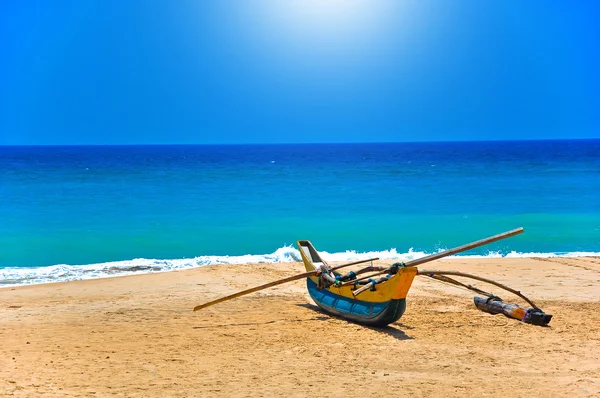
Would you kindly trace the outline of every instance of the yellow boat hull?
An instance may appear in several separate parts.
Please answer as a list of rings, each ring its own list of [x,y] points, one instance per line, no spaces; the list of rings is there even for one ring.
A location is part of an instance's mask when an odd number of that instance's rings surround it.
[[[387,281],[377,284],[373,290],[365,290],[356,299],[352,293],[355,289],[354,285],[338,286],[332,285],[326,288],[320,288],[316,276],[307,277],[307,287],[310,295],[317,305],[327,313],[359,323],[372,326],[384,326],[396,321],[403,315],[406,307],[406,297],[417,271],[416,267],[400,268],[396,274],[390,276]],[[306,270],[310,272],[316,269],[314,263],[324,262],[309,241],[298,241],[298,245]]]

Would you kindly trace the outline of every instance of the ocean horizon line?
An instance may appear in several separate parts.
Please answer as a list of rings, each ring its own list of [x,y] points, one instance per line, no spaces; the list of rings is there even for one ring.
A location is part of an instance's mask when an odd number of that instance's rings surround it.
[[[105,143],[84,143],[54,144],[0,144],[0,147],[105,147],[211,147],[234,146],[290,146],[313,145],[351,145],[374,144],[447,144],[470,143],[509,143],[513,142],[518,143],[541,142],[568,142],[575,141],[579,142],[588,141],[600,141],[600,137],[594,137],[590,138],[535,138],[521,139],[499,140],[437,140],[423,141],[342,141],[320,142],[258,142],[236,143]]]

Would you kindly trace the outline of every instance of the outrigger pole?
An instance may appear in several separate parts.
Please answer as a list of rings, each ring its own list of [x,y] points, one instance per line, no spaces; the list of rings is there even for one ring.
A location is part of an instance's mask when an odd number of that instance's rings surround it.
[[[510,237],[520,234],[525,230],[521,227],[486,238],[451,249],[406,262],[404,266],[416,266],[423,263],[435,260],[479,247],[485,245]]]
[[[509,231],[483,239],[451,249],[410,261],[404,264],[404,266],[415,266],[427,262],[432,261],[481,246],[503,239],[519,234],[523,232],[523,228],[518,228],[513,230]],[[210,306],[239,297],[268,288],[282,284],[320,274],[318,270],[304,273],[289,277],[252,288],[194,307],[194,312]],[[328,269],[331,271],[358,264],[377,260],[380,258],[373,258],[362,260],[344,264]],[[389,273],[391,267],[365,278],[355,279],[347,283],[354,283],[364,279],[367,279],[375,275]]]
[[[531,324],[545,326],[550,322],[552,315],[544,313],[534,302],[520,292],[505,285],[490,279],[458,271],[426,270],[419,270],[416,275],[427,277],[443,283],[447,283],[473,291],[488,298],[474,297],[474,303],[479,310],[492,314],[500,314]],[[461,252],[521,233],[523,228],[513,230],[468,244],[401,264],[395,264],[386,270],[356,279],[341,283],[342,286],[354,284],[369,279],[370,281],[352,292],[354,297],[372,288],[376,284],[386,280],[385,276],[379,280],[372,280],[373,276],[397,272],[397,265],[406,267],[413,266],[444,257]],[[473,279],[490,284],[516,295],[528,303],[532,308],[523,308],[518,305],[504,302],[500,297],[471,285],[463,283],[449,277],[449,275]]]
[[[486,238],[450,249],[403,263],[403,267],[410,267],[419,265],[428,262],[469,250],[507,238],[520,234],[525,230],[521,227],[503,233]],[[386,270],[361,278],[345,282],[341,285],[349,285],[372,278],[374,276],[386,274],[390,272],[391,268]],[[373,281],[372,283],[367,284],[353,292],[354,296],[355,296],[372,287]]]
[[[210,306],[226,301],[252,293],[258,291],[282,284],[297,280],[316,275],[316,271],[312,271],[292,276],[279,280],[245,290],[213,301],[194,307],[193,311],[197,311]],[[379,260],[379,258],[369,258],[371,259],[361,260],[344,264],[330,268],[331,271],[358,264]]]
[[[470,285],[463,284],[451,278],[446,277],[442,278],[438,278],[437,276],[444,276],[448,275],[457,276],[468,278],[481,281],[498,287],[507,291],[521,298],[533,307],[534,309],[539,310],[539,308],[535,303],[525,296],[519,291],[513,289],[496,281],[475,275],[462,272],[454,271],[423,270],[422,270],[417,271],[417,276],[426,276],[434,279],[464,287],[477,293],[486,295],[490,293],[481,291],[478,289]]]
[[[552,320],[552,315],[546,313],[538,307],[535,303],[520,292],[505,285],[490,279],[462,272],[454,271],[421,270],[417,272],[417,276],[425,276],[443,283],[447,283],[470,290],[487,297],[483,298],[475,296],[474,301],[475,306],[480,310],[492,314],[503,314],[508,317],[516,319],[523,322],[540,326],[546,326]],[[463,277],[473,279],[493,285],[511,293],[519,297],[532,306],[532,308],[524,308],[518,305],[504,302],[500,297],[471,285],[465,284],[447,276],[449,275]]]

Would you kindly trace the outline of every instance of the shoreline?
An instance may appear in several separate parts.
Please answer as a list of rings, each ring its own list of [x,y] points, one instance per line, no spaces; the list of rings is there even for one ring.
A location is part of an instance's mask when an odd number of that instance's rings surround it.
[[[407,297],[407,311],[399,321],[383,329],[368,328],[323,314],[308,298],[303,280],[285,284],[193,313],[194,306],[219,297],[305,271],[300,263],[274,263],[204,266],[195,269],[0,288],[0,337],[4,343],[0,351],[0,389],[16,396],[266,396],[321,396],[324,387],[332,391],[362,391],[367,383],[377,385],[378,393],[441,397],[481,394],[491,396],[593,396],[600,393],[600,298],[596,290],[600,282],[600,258],[467,258],[454,257],[431,262],[426,268],[459,270],[491,278],[523,292],[554,318],[547,329],[476,311],[472,301],[473,294],[424,279],[416,279]],[[506,294],[500,295],[509,302],[522,303]],[[394,261],[377,261],[383,265]]]
[[[42,280],[31,283],[0,284],[0,289],[24,286],[84,280],[90,280],[126,276],[189,270],[210,266],[229,266],[273,263],[280,264],[292,264],[299,261],[300,255],[298,251],[290,246],[281,248],[271,254],[231,256],[202,256],[193,258],[171,259],[152,259],[140,258],[99,263],[71,265],[67,264],[60,264],[45,266],[0,267],[0,280],[11,280],[20,278],[30,280],[37,278]],[[447,257],[447,259],[457,260],[532,259],[549,259],[600,258],[600,252],[576,252],[520,253],[512,252],[504,255],[492,253],[488,255],[458,255]],[[399,254],[394,249],[382,252],[352,253],[338,253],[328,254],[329,258],[333,258],[330,263],[355,261],[361,258],[379,257],[383,262],[408,261],[431,254],[422,252],[414,252]],[[58,276],[52,275],[58,273]]]

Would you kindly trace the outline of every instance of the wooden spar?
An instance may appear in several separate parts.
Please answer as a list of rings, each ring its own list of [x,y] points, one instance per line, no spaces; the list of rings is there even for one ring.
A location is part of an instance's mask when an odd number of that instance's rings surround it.
[[[489,279],[466,273],[455,271],[447,271],[425,270],[419,270],[416,275],[423,276],[427,276],[431,277],[437,275],[447,275],[460,276],[477,280],[496,286],[502,289],[512,293],[516,295],[524,300],[528,303],[536,310],[540,310],[540,308],[534,303],[520,292],[498,282]]]
[[[262,285],[252,288],[227,296],[218,299],[207,303],[196,306],[193,310],[197,311],[210,306],[242,296],[274,286],[305,278],[307,277],[316,275],[315,271],[312,271],[301,274],[292,276],[279,280]],[[361,260],[357,261],[340,265],[332,268],[329,270],[331,271],[358,264],[374,261],[380,258],[369,258],[371,259]]]
[[[490,297],[497,297],[492,294],[478,288],[478,287],[457,281],[458,280],[442,275],[437,275],[428,275],[427,276],[440,282],[450,284],[470,290],[474,292],[483,296]],[[369,289],[373,286],[373,282],[370,282],[352,292],[352,295],[357,296],[363,292]],[[380,283],[386,280],[388,278],[380,278],[376,283]]]
[[[373,284],[373,282],[369,282],[358,289],[353,291],[352,293],[354,297],[367,290],[372,288]]]
[[[483,239],[451,249],[410,261],[405,263],[405,266],[415,266],[427,262],[435,260],[472,249],[504,239],[521,233],[525,230],[522,227],[509,231],[490,237]]]
[[[355,297],[361,293],[367,290],[372,288],[376,283],[381,283],[383,281],[387,280],[387,278],[381,278],[375,283],[373,282],[372,281],[361,287],[352,292],[353,296]]]
[[[483,239],[451,249],[406,262],[403,266],[410,267],[415,266],[427,262],[432,261],[478,247],[519,234],[523,232],[523,228],[519,228],[509,231]],[[218,299],[195,307],[194,310],[195,311],[232,299],[271,287],[315,275],[315,271],[311,271],[272,282],[253,288],[249,289]],[[389,272],[391,267],[374,274],[347,282],[341,284],[354,284],[355,282],[371,278],[374,276],[381,275]],[[331,271],[357,264],[378,260],[380,258],[373,258],[371,259],[363,260],[340,265],[336,267],[331,268]],[[515,293],[524,299],[536,308],[535,305],[519,293]]]
[[[427,262],[432,261],[478,247],[522,233],[524,230],[522,227],[470,243],[447,250],[407,262],[403,266],[408,267],[415,266]],[[391,267],[384,271],[343,283],[342,286],[354,284],[356,282],[362,281],[373,277],[374,276],[380,275],[390,272]]]
[[[387,272],[389,271],[389,267],[375,266],[371,266],[355,271],[354,272],[355,275],[358,275],[366,273],[375,272],[385,271]],[[352,282],[348,284],[353,284],[356,279],[352,280],[349,281]],[[339,284],[343,286],[344,283]]]
[[[388,267],[380,272],[376,272],[370,275],[369,275],[359,278],[347,281],[341,283],[341,286],[353,285],[357,282],[361,282],[362,281],[367,280],[375,276],[386,274],[390,272],[392,268],[393,267]]]
[[[498,297],[490,293],[482,290],[472,285],[466,284],[449,277],[441,275],[437,275],[427,275],[431,278],[441,282],[442,283],[446,283],[467,289],[490,298]]]
[[[369,272],[383,271],[388,269],[390,267],[374,266],[369,266],[362,269],[358,270],[354,272],[356,275]]]

